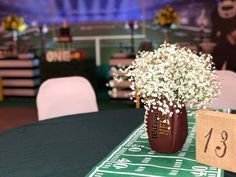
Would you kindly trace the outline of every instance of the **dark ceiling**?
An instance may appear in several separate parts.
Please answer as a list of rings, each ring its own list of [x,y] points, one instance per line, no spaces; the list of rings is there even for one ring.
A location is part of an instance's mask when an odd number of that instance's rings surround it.
[[[4,18],[3,17],[13,13],[24,17],[27,23],[37,22],[42,24],[61,23],[65,19],[71,23],[78,22],[98,22],[105,21],[109,22],[114,21],[141,20],[144,19],[152,19],[156,11],[160,8],[168,4],[172,6],[177,8],[183,14],[183,10],[189,10],[189,13],[199,15],[199,11],[190,9],[196,7],[196,9],[201,10],[201,8],[207,8],[212,7],[216,4],[216,0],[0,0],[0,18]]]

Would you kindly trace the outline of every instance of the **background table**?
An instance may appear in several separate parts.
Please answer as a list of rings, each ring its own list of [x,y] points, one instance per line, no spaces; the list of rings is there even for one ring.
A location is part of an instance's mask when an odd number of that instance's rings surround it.
[[[40,76],[41,82],[43,82],[48,79],[53,78],[61,77],[79,75],[77,76],[82,76],[88,79],[95,89],[96,83],[96,70],[95,59],[93,58],[84,58],[78,60],[74,59],[68,62],[62,62],[64,61],[58,62],[48,62],[44,60],[43,59],[40,63]]]
[[[0,134],[0,176],[7,177],[74,177],[84,176],[109,153],[136,128],[143,122],[144,110],[142,109],[128,109],[124,110],[118,110],[84,114],[73,115],[39,122],[14,129]],[[230,172],[225,175],[229,176]]]

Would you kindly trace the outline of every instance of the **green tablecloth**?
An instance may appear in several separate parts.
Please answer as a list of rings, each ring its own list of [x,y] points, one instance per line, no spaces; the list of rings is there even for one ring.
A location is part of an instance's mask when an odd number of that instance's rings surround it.
[[[125,109],[121,110],[102,111],[94,113],[80,114],[65,116],[58,118],[46,120],[23,126],[4,132],[0,133],[0,177],[84,177],[95,166],[101,161],[126,138],[143,122],[144,110],[142,109]],[[145,142],[136,145],[141,145],[148,147],[146,136],[137,136],[138,139]],[[225,171],[225,177],[235,177],[236,175]],[[145,151],[150,153],[150,148]],[[125,156],[123,157],[127,159],[131,157]],[[188,151],[194,147],[190,146]],[[133,146],[131,150],[136,150]],[[169,162],[169,158],[164,161]],[[153,156],[158,154],[149,154]],[[156,157],[151,159],[153,160],[157,159]],[[126,144],[127,147],[132,145]],[[171,159],[175,162],[176,159]],[[141,127],[140,131],[143,131]]]
[[[171,154],[157,153],[151,150],[149,145],[145,128],[144,123],[139,127],[109,155],[86,176],[105,177],[133,176],[158,177],[165,177],[169,176],[184,177],[198,176],[219,177],[223,176],[224,174],[223,170],[197,163],[195,160],[195,118],[188,113],[188,119],[189,133],[185,143],[181,151]]]
[[[51,119],[23,126],[0,133],[0,177],[83,177],[100,161],[129,135],[143,120],[144,110],[128,109],[123,110],[101,111],[96,113],[78,114]]]

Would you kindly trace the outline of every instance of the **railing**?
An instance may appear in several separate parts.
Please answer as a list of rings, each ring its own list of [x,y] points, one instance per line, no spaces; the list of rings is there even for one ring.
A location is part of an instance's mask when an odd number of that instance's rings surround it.
[[[95,44],[95,53],[96,65],[99,66],[101,65],[101,55],[100,48],[101,48],[100,46],[101,40],[110,40],[125,39],[129,39],[132,37],[129,35],[112,35],[110,36],[76,36],[72,37],[72,41],[89,41],[94,40]],[[146,38],[146,35],[140,34],[136,35],[134,35],[134,39],[141,39]],[[53,37],[54,41],[57,41],[57,37]]]

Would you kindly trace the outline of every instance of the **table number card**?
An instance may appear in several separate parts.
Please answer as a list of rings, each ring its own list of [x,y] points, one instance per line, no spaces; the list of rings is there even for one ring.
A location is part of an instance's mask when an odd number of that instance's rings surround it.
[[[196,116],[196,160],[197,162],[213,166],[224,169],[229,171],[236,172],[236,114],[229,114],[220,112],[204,110],[198,110]]]

